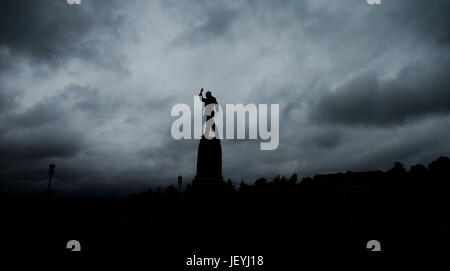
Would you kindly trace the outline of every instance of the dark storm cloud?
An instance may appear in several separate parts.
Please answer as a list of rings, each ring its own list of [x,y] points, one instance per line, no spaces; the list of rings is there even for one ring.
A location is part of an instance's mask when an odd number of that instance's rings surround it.
[[[22,112],[14,113],[7,115],[7,123],[11,125],[15,128],[29,128],[38,127],[47,124],[58,122],[63,118],[64,112],[59,103],[53,99],[47,99],[43,101],[35,104],[32,107],[28,108]]]
[[[69,126],[75,118],[76,114],[82,114],[92,121],[100,120],[105,117],[121,105],[121,101],[113,101],[101,98],[97,89],[94,89],[88,86],[83,86],[72,84],[65,88],[59,93],[53,96],[47,97],[45,96],[30,107],[24,107],[17,101],[20,97],[14,98],[11,94],[5,95],[9,109],[7,113],[3,115],[4,124],[4,128],[8,128],[8,130],[19,129],[29,129],[38,128],[42,126],[55,126],[53,127]],[[16,103],[10,102],[15,101]]]
[[[394,161],[400,161],[406,165],[413,165],[419,163],[427,163],[440,156],[449,156],[450,143],[447,139],[450,135],[450,131],[442,126],[448,124],[448,118],[437,118],[433,120],[423,120],[412,126],[408,127],[403,131],[397,132],[394,130],[387,132],[391,135],[385,138],[383,143],[378,142],[372,149],[357,151],[358,145],[354,146],[354,154],[352,154],[352,159],[353,167],[358,170],[379,169],[389,169],[392,165]],[[384,132],[373,132],[373,135],[367,135],[366,140],[376,142],[375,137],[379,136]]]
[[[39,101],[28,107],[23,106],[17,98],[15,103],[8,103],[9,111],[2,113],[2,126],[3,132],[0,137],[0,151],[2,160],[24,160],[42,159],[52,157],[69,157],[74,155],[81,150],[82,144],[82,139],[81,132],[76,126],[74,121],[77,108],[87,100],[93,102],[90,95],[93,90],[74,85],[71,85],[57,95],[43,98]],[[2,94],[7,98],[6,101],[11,101],[15,97],[11,94]],[[83,107],[77,110],[83,110]]]
[[[75,155],[82,147],[80,134],[76,132],[62,128],[51,128],[49,129],[40,129],[37,131],[29,131],[29,133],[19,134],[21,133],[14,134],[10,136],[5,135],[0,138],[0,151],[2,154],[2,159],[19,159],[22,161],[54,157],[67,157]]]
[[[399,23],[392,26],[401,28],[405,31],[404,35],[409,33],[415,35],[417,39],[425,40],[429,40],[449,46],[449,42],[450,28],[449,30],[450,18],[448,15],[450,11],[450,2],[445,0],[429,1],[414,0],[408,1],[392,0],[393,4],[398,8],[391,10],[386,9],[386,15],[385,19],[387,23]]]
[[[302,142],[305,147],[305,148],[312,147],[317,147],[325,149],[330,149],[334,148],[338,146],[342,139],[342,135],[339,132],[335,131],[327,130],[323,130],[321,131],[315,132],[311,134],[309,138],[307,138]]]
[[[103,121],[115,113],[120,107],[124,106],[125,102],[121,100],[113,98],[105,97],[100,93],[99,89],[96,89],[89,86],[82,86],[75,84],[71,84],[65,88],[63,93],[61,94],[61,98],[66,99],[71,101],[73,108],[67,109],[67,111],[74,110],[79,112],[92,121]]]
[[[238,12],[236,10],[226,9],[219,9],[217,10],[213,10],[208,12],[207,18],[205,23],[195,29],[193,33],[196,33],[200,36],[193,35],[191,39],[196,40],[206,38],[216,38],[225,35],[230,27],[233,20],[236,16]]]
[[[0,88],[0,113],[8,112],[10,110],[16,107],[18,102],[18,97],[16,97],[20,94],[16,92],[7,92]]]
[[[74,159],[79,155],[91,152],[88,142],[85,137],[85,131],[101,123],[120,107],[121,102],[114,102],[113,100],[100,98],[97,90],[86,86],[71,84],[55,95],[48,97],[44,97],[29,107],[23,106],[18,98],[16,103],[8,103],[9,107],[1,116],[2,126],[2,133],[0,137],[0,153],[1,169],[4,175],[12,176],[16,179],[21,176],[29,180],[42,180],[42,167],[54,160],[62,161]],[[73,175],[79,176],[92,170],[81,164],[75,164],[68,163],[65,173],[59,175],[68,179]],[[81,118],[89,121],[83,121],[82,126],[78,122]],[[10,101],[16,96],[5,96]]]
[[[98,55],[100,49],[97,44],[100,40],[93,37],[86,37],[94,30],[102,29],[113,33],[121,22],[121,17],[114,12],[114,7],[117,7],[117,1],[92,1],[84,3],[82,7],[76,5],[68,6],[65,0],[41,0],[37,1],[18,0],[3,2],[0,11],[0,48],[5,48],[9,52],[2,61],[7,57],[20,55],[42,63],[55,65],[71,57],[78,57],[88,60]]]
[[[53,95],[43,97],[28,107],[21,102],[22,96],[16,92],[2,88],[2,101],[7,101],[1,116],[0,155],[0,177],[3,181],[11,182],[10,186],[18,190],[37,189],[43,189],[46,175],[45,168],[48,167],[48,163],[58,161],[58,181],[63,185],[74,180],[78,182],[87,176],[96,176],[100,179],[105,179],[104,175],[100,177],[83,163],[70,161],[89,152],[89,144],[85,136],[85,131],[104,121],[112,111],[120,107],[120,102],[112,102],[108,99],[101,99],[97,90],[90,87],[71,84]],[[78,121],[85,118],[89,121],[83,121],[81,127]],[[7,189],[8,185],[4,188],[0,186],[0,190]]]
[[[417,64],[403,69],[395,79],[380,79],[374,74],[365,74],[354,79],[333,91],[325,93],[319,100],[317,105],[310,113],[311,120],[321,123],[327,123],[353,125],[366,125],[389,126],[403,123],[409,120],[436,114],[445,114],[450,112],[450,80],[448,73],[450,66],[450,62],[438,63]]]
[[[408,163],[423,163],[450,152],[447,128],[449,121],[449,81],[446,74],[450,67],[449,34],[449,1],[384,0],[382,5],[370,6],[365,0],[243,1],[121,1],[83,0],[81,6],[67,5],[65,0],[6,1],[0,10],[0,130],[1,190],[22,186],[40,190],[46,185],[48,163],[55,162],[57,166],[55,189],[83,193],[90,191],[119,191],[124,194],[133,189],[140,191],[151,185],[172,184],[180,174],[188,184],[195,174],[198,141],[174,140],[170,134],[170,108],[177,103],[192,105],[192,99],[200,87],[213,91],[220,103],[280,104],[280,145],[276,151],[264,152],[259,150],[259,140],[223,141],[223,176],[237,182],[243,179],[250,183],[257,178],[298,173],[302,177],[320,173],[347,170],[388,169],[396,159]]]
[[[207,2],[201,2],[200,9],[201,14],[198,19],[201,23],[198,25],[192,25],[189,31],[178,37],[173,43],[180,46],[185,45],[199,45],[205,42],[213,41],[218,39],[223,40],[228,40],[231,34],[230,30],[234,21],[240,13],[237,9],[221,6],[214,2],[209,1]]]

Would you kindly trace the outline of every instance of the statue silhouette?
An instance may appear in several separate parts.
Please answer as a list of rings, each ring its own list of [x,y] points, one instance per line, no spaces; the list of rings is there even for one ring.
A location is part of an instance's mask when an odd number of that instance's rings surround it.
[[[215,114],[215,112],[219,112],[219,108],[217,100],[214,96],[213,97],[210,91],[206,91],[206,98],[203,97],[203,88],[202,88],[199,94],[199,96],[200,100],[204,103],[205,107],[206,122],[212,118],[214,118]],[[213,122],[212,127],[212,128],[215,133],[217,139],[218,136],[217,132],[215,129],[215,125]],[[205,133],[209,133],[208,128]],[[210,105],[214,105],[214,107],[210,106]],[[215,110],[216,111],[211,110],[214,108]]]
[[[200,190],[210,190],[223,183],[222,170],[222,153],[221,144],[213,122],[212,128],[215,133],[215,137],[211,138],[206,138],[204,134],[200,141],[198,149],[196,177],[193,182],[193,188]],[[205,105],[205,109],[206,121],[207,121],[214,117],[215,113],[219,111],[217,99],[213,97],[210,91],[206,91],[206,98],[203,97],[203,87],[199,94],[199,98]],[[209,134],[208,128],[207,128],[205,133]],[[209,105],[215,105],[212,107]]]

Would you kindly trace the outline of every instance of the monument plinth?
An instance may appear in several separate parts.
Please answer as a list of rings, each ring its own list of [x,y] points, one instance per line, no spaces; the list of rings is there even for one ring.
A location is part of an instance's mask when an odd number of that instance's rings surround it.
[[[216,138],[208,139],[203,136],[200,140],[198,148],[196,176],[192,183],[193,187],[201,188],[205,188],[205,189],[217,187],[223,183],[222,168],[222,150],[220,140]]]

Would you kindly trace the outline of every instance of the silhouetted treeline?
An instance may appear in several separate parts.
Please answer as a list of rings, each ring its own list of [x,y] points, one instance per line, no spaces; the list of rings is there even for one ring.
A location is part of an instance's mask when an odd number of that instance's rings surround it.
[[[391,169],[383,172],[379,170],[373,171],[355,172],[349,171],[342,173],[319,175],[303,178],[300,182],[296,173],[288,178],[278,175],[272,180],[261,178],[257,179],[252,185],[241,181],[237,185],[231,180],[221,182],[215,192],[213,197],[232,196],[241,196],[250,197],[254,196],[263,197],[267,196],[272,197],[277,195],[281,197],[296,194],[306,196],[311,196],[322,193],[334,193],[352,197],[364,197],[369,198],[378,196],[389,197],[400,197],[407,196],[413,193],[419,193],[421,197],[439,194],[448,194],[450,187],[450,159],[446,157],[440,157],[426,166],[419,164],[411,166],[407,171],[401,162],[395,162]],[[163,190],[158,187],[155,191],[151,188],[139,194],[133,194],[129,196],[129,201],[164,200],[180,199],[179,197],[191,198],[199,195],[189,183],[180,193],[174,185],[170,185]]]
[[[423,253],[448,251],[447,243],[450,239],[450,158],[440,157],[426,166],[418,164],[413,166],[408,170],[399,162],[395,162],[390,170],[380,171],[350,172],[321,175],[299,180],[296,173],[289,177],[278,176],[271,180],[261,178],[250,184],[242,182],[234,186],[231,180],[220,182],[214,190],[206,191],[188,185],[181,193],[172,185],[163,190],[159,188],[130,196],[126,201],[124,210],[132,210],[132,214],[122,214],[128,217],[152,218],[145,227],[154,227],[176,231],[177,227],[183,227],[188,234],[182,239],[187,242],[205,241],[208,246],[215,246],[208,241],[209,235],[220,239],[220,244],[227,244],[233,247],[233,242],[244,242],[253,248],[264,248],[274,253],[288,254],[295,251],[308,254],[323,253],[341,253],[351,255],[364,255],[367,251],[364,244],[371,239],[380,240],[383,244],[383,250],[388,253]],[[328,250],[329,242],[339,247],[338,251]],[[293,251],[288,248],[287,243],[297,248]],[[128,224],[129,230],[137,228]],[[142,225],[141,219],[137,224]]]
[[[30,243],[40,244],[40,250],[53,254],[64,252],[66,241],[74,239],[80,241],[85,252],[92,254],[129,254],[152,258],[152,263],[158,261],[165,266],[169,263],[177,270],[184,269],[183,259],[193,255],[264,255],[275,268],[271,269],[266,266],[263,270],[279,270],[297,263],[297,259],[303,255],[367,255],[366,242],[373,239],[381,241],[383,254],[449,252],[450,232],[450,158],[441,157],[426,165],[415,165],[407,170],[400,162],[396,162],[390,170],[325,174],[301,179],[295,174],[289,177],[278,176],[270,180],[261,178],[250,184],[242,181],[234,183],[230,180],[213,183],[206,188],[189,184],[179,191],[176,183],[165,188],[152,188],[121,200],[72,200],[55,197],[50,200],[12,200],[2,199],[0,203],[4,207],[2,229],[7,237],[2,240],[8,249],[19,251]]]

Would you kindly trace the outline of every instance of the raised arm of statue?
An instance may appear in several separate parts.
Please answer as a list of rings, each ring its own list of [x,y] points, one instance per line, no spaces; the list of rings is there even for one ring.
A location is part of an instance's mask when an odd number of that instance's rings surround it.
[[[203,90],[203,88],[201,88],[201,90],[199,94],[199,97],[200,101],[205,102],[206,100],[203,96],[202,94]]]

